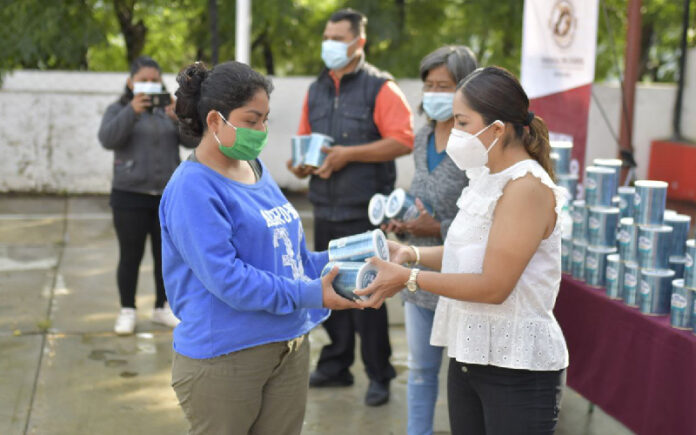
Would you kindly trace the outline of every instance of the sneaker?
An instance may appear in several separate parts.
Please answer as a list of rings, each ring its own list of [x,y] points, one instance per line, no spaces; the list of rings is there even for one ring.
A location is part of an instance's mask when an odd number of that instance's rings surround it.
[[[122,308],[117,318],[115,323],[114,330],[117,335],[130,335],[134,333],[136,324],[136,310],[133,308]]]
[[[154,323],[160,324],[172,328],[176,327],[181,321],[175,317],[168,304],[169,303],[165,303],[164,307],[160,308],[155,308],[154,307],[151,320]]]

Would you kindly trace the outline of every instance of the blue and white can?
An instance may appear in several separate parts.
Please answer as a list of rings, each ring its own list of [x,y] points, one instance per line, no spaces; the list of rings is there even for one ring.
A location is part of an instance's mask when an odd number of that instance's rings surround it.
[[[588,214],[588,230],[589,246],[616,247],[617,239],[617,229],[619,222],[620,211],[618,208],[600,207],[590,207]]]
[[[644,180],[640,180],[635,183],[636,192],[634,197],[635,215],[636,224],[641,225],[663,225],[668,183],[662,181]]]
[[[684,287],[684,279],[676,279],[672,281],[671,309],[670,310],[670,325],[678,329],[690,330],[694,328],[694,302],[696,294],[696,289]]]
[[[616,252],[616,248],[589,246],[586,251],[585,272],[585,282],[589,285],[596,288],[604,288],[607,265],[607,257]]]
[[[371,224],[375,226],[379,226],[387,222],[386,216],[385,214],[387,197],[381,193],[377,193],[372,196],[368,205],[368,216]]]
[[[696,288],[696,268],[694,264],[694,259],[696,259],[696,240],[692,239],[686,241],[686,252],[685,261],[684,278],[685,286],[691,288]]]
[[[621,300],[623,295],[624,264],[621,260],[619,254],[612,254],[607,256],[606,264],[607,263],[606,269],[605,284],[607,296],[613,299]]]
[[[633,262],[624,262],[624,268],[623,291],[622,297],[625,304],[632,307],[638,307],[638,291],[640,280],[640,269],[637,263]]]
[[[675,214],[673,215],[665,215],[664,220],[665,225],[672,227],[673,229],[670,245],[670,256],[685,256],[686,242],[688,236],[690,227],[691,217],[687,215],[679,214]]]
[[[575,174],[561,174],[557,176],[557,185],[566,189],[568,193],[568,200],[574,200],[577,195],[577,188],[579,177]]]
[[[670,256],[669,261],[669,269],[675,271],[675,279],[683,279],[685,270],[686,262],[686,256]]]
[[[641,277],[638,300],[640,311],[645,314],[658,315],[662,315],[669,314],[671,302],[672,282],[674,279],[674,271],[670,270],[649,270],[641,269]]]
[[[416,205],[415,198],[403,189],[397,188],[388,196],[386,204],[386,210],[385,214],[387,218],[404,221],[408,221],[416,219],[420,213]],[[424,202],[423,201],[423,206],[429,214],[433,215],[433,210],[431,206]]]
[[[605,159],[599,158],[593,160],[593,166],[609,168],[615,171],[616,177],[616,186],[618,190],[620,181],[622,165],[622,160],[618,159]],[[614,195],[618,194],[615,190]]]
[[[633,222],[633,218],[627,217],[629,218],[621,218],[619,222],[619,227],[617,235],[617,242],[619,253],[623,261],[638,262],[638,227]]]
[[[584,200],[576,200],[572,202],[571,218],[572,216],[572,238],[575,240],[587,241],[587,229],[588,211]]]
[[[585,276],[585,258],[587,250],[587,246],[586,242],[579,240],[573,240],[572,244],[571,261],[571,273],[573,278],[584,282]]]
[[[571,174],[571,165],[573,144],[569,141],[559,141],[553,140],[550,141],[551,151],[556,156],[552,156],[554,167],[554,172],[558,175],[562,175]]]
[[[329,261],[359,262],[374,256],[381,258],[382,260],[389,261],[389,250],[386,237],[381,230],[376,229],[367,232],[331,240],[328,246],[328,251]]]
[[[291,147],[292,167],[298,167],[304,164],[305,155],[309,144],[310,135],[295,135],[291,137]]]
[[[562,238],[562,272],[570,274],[572,271],[571,265],[572,249],[572,239],[568,238]]]
[[[613,169],[602,167],[591,166],[586,168],[585,173],[585,199],[587,206],[597,206],[612,207],[612,197],[616,194],[617,186],[617,179],[616,174]]]
[[[669,269],[669,251],[671,240],[672,228],[663,224],[662,226],[638,226],[638,254],[639,264],[642,269]]]
[[[372,264],[364,262],[330,262],[326,264],[321,273],[322,277],[329,273],[336,265],[340,269],[332,284],[336,292],[347,299],[354,300],[361,299],[366,301],[369,297],[364,296],[358,297],[353,291],[366,288],[376,278],[378,271]]]
[[[634,218],[635,202],[635,188],[628,186],[621,186],[618,188],[619,204],[619,208],[621,212],[621,218],[627,217]]]
[[[330,147],[333,143],[333,139],[329,136],[319,133],[311,133],[304,159],[304,164],[308,166],[319,167],[322,165],[326,157],[326,153],[321,151],[322,147]]]

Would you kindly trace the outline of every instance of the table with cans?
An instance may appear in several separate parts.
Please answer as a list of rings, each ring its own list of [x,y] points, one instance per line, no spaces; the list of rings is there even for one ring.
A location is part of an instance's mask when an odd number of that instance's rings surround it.
[[[691,217],[665,209],[667,182],[640,179],[634,186],[617,186],[619,165],[613,160],[598,160],[584,171],[584,200],[574,200],[571,206],[572,232],[564,235],[562,253],[564,275],[555,308],[555,313],[567,342],[570,355],[567,382],[576,391],[639,434],[696,434],[693,415],[696,410],[696,270],[693,260],[696,256],[696,241],[688,239]]]

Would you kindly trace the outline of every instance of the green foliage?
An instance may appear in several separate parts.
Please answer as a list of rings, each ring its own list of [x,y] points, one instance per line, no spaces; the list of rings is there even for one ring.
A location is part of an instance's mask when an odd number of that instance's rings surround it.
[[[321,35],[329,15],[341,7],[353,7],[368,15],[368,60],[398,77],[417,77],[420,59],[435,48],[447,44],[463,44],[472,47],[482,65],[497,64],[519,74],[522,28],[523,0],[304,0],[252,0],[252,64],[261,71],[276,75],[316,75],[321,69]],[[128,68],[126,46],[114,9],[114,0],[0,0],[0,17],[2,21],[0,53],[0,69],[28,68],[55,69],[124,70]],[[209,0],[128,0],[133,6],[133,21],[142,20],[147,29],[143,53],[157,59],[165,71],[174,72],[194,60],[212,61]],[[674,81],[677,69],[681,31],[682,0],[643,0],[641,77],[648,81]],[[598,80],[618,78],[616,63],[622,70],[625,45],[627,0],[600,0],[596,76]],[[217,0],[219,61],[234,59],[235,47],[235,2]],[[691,26],[689,40],[691,47],[696,43],[696,27]]]

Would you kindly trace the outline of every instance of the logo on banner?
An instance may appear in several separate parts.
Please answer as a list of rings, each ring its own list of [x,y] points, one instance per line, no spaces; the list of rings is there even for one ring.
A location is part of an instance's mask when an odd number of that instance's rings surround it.
[[[573,42],[577,28],[577,19],[572,2],[569,0],[559,0],[554,5],[552,9],[549,24],[553,37],[554,42],[561,48],[568,48]]]

